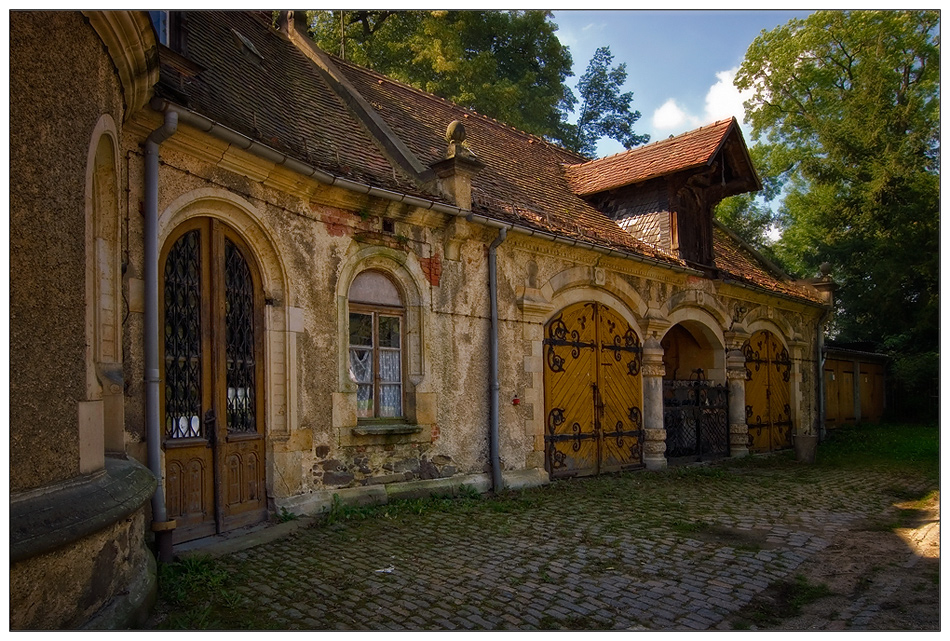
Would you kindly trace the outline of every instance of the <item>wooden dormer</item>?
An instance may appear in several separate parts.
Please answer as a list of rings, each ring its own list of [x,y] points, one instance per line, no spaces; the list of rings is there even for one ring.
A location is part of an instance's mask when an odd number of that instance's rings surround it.
[[[574,192],[615,221],[638,239],[670,252],[689,263],[707,267],[713,265],[713,210],[720,201],[729,196],[760,190],[762,185],[754,169],[737,122],[731,118],[678,136],[602,159],[565,167],[565,173]]]

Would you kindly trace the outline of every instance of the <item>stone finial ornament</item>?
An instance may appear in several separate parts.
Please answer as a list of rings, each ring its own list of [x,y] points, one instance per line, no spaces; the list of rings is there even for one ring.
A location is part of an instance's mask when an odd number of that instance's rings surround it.
[[[458,120],[454,120],[448,124],[445,137],[447,144],[446,158],[464,157],[467,158],[475,158],[475,154],[471,151],[465,143],[466,137],[466,131],[464,123]]]

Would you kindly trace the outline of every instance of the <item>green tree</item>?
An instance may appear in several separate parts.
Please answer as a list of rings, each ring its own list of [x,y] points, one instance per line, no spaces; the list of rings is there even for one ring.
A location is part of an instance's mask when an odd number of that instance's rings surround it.
[[[755,92],[746,107],[757,149],[772,177],[785,189],[778,215],[782,236],[773,248],[789,269],[802,275],[815,275],[820,263],[827,260],[839,285],[836,327],[841,339],[872,341],[903,358],[934,362],[939,326],[939,17],[938,11],[820,11],[760,35],[749,48],[735,81],[737,87]]]
[[[383,74],[497,119],[519,129],[555,140],[562,138],[562,116],[573,108],[576,99],[565,81],[571,74],[572,59],[568,48],[562,45],[555,35],[556,27],[547,11],[397,11],[374,10],[370,11],[314,11],[310,20],[316,43],[325,50]]]
[[[597,49],[578,85],[578,91],[581,97],[581,107],[576,125],[568,125],[565,145],[587,156],[593,156],[596,151],[596,142],[604,136],[618,141],[627,149],[649,141],[649,136],[635,134],[632,127],[641,116],[640,111],[631,111],[632,92],[621,93],[620,89],[627,78],[626,63],[611,68],[613,57],[609,47],[605,46]]]
[[[571,51],[556,38],[557,27],[548,11],[446,11],[339,10],[311,12],[312,31],[317,44],[325,50],[373,70],[589,156],[594,155],[598,138],[611,137],[630,147],[647,141],[649,136],[637,136],[631,128],[641,114],[631,111],[632,92],[619,92],[627,74],[625,64],[609,68],[613,58],[608,47],[599,48],[579,84],[582,106],[577,124],[568,122],[579,100],[565,81],[572,73]]]

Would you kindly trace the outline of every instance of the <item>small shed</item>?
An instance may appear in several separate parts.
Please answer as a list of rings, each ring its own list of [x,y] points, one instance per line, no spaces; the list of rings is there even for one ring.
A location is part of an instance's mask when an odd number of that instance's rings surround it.
[[[863,422],[877,422],[881,420],[886,405],[885,392],[885,367],[887,356],[870,350],[865,343],[839,343],[828,341],[825,348],[824,369],[825,395],[825,419],[827,429]]]

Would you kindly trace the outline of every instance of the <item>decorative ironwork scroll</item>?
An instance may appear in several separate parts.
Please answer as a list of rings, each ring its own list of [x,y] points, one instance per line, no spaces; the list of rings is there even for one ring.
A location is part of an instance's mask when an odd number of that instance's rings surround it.
[[[171,439],[203,437],[201,414],[202,389],[201,316],[201,274],[200,231],[192,230],[182,235],[168,253],[164,270],[164,345],[165,437]]]
[[[255,327],[255,314],[254,285],[250,270],[245,259],[234,243],[225,239],[225,340],[227,391],[227,428],[229,433],[253,433],[257,431],[256,418],[256,392]]]
[[[695,457],[700,460],[729,456],[728,399],[728,390],[726,386],[703,380],[674,380],[664,382],[664,425],[667,435],[667,447],[666,454],[668,458]]]

